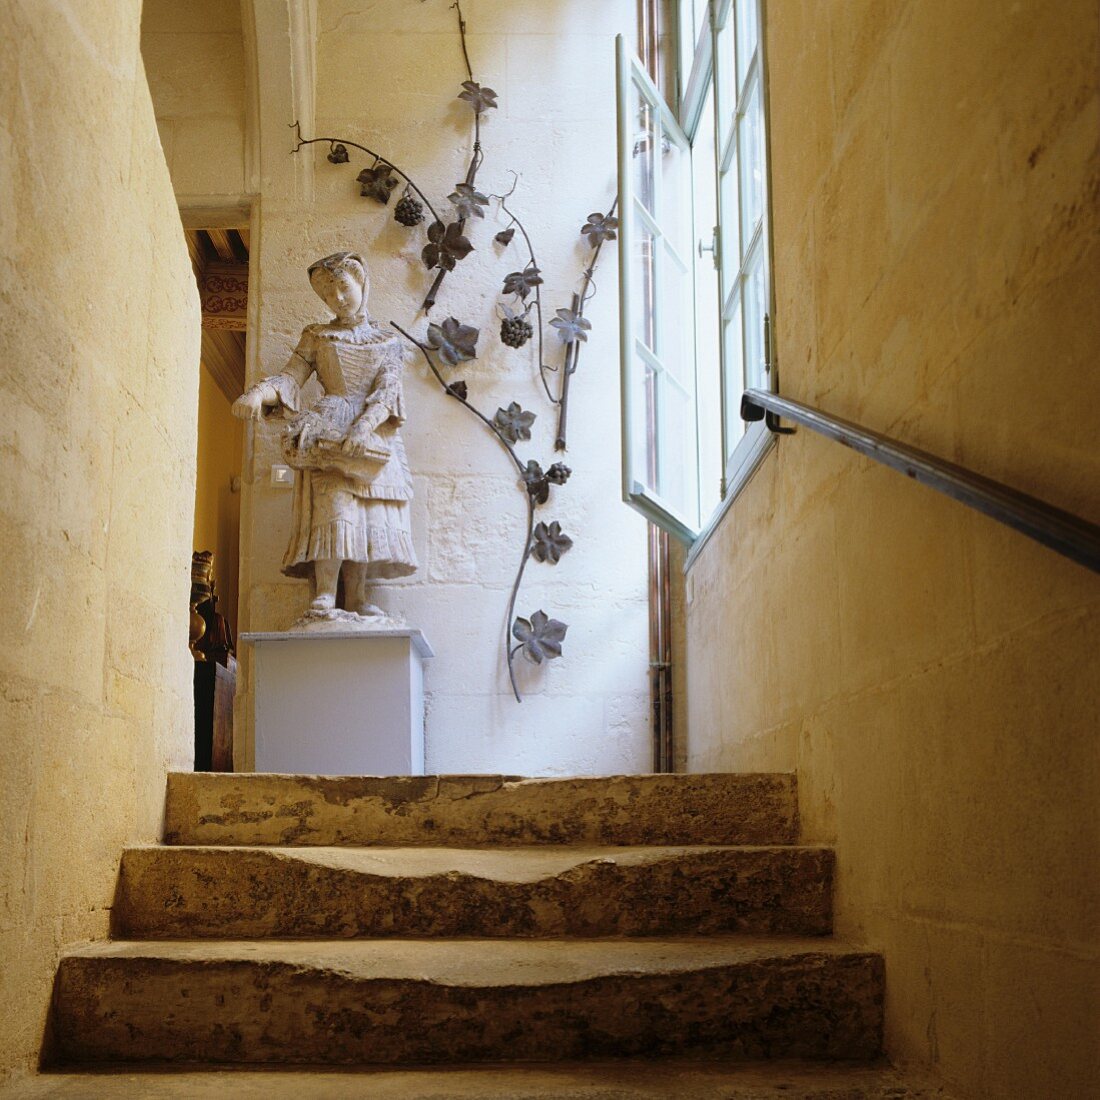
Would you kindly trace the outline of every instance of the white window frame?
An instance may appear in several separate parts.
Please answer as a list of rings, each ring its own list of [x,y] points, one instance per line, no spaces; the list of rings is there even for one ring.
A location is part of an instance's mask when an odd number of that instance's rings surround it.
[[[719,268],[719,363],[695,363],[696,391],[709,372],[719,371],[722,470],[699,470],[699,480],[721,476],[723,498],[712,516],[700,516],[697,525],[687,517],[674,515],[644,492],[629,468],[635,444],[631,436],[629,356],[633,354],[633,322],[630,316],[629,289],[632,248],[628,198],[623,192],[631,167],[620,139],[620,206],[623,227],[620,259],[623,311],[622,319],[624,500],[689,545],[688,567],[776,441],[764,422],[752,422],[740,430],[740,393],[749,385],[775,391],[776,361],[770,220],[769,141],[765,33],[761,0],[708,0],[706,21],[690,54],[680,46],[676,55],[682,60],[691,56],[691,72],[680,72],[676,118],[689,145],[694,148],[708,95],[715,98],[715,182],[720,227],[715,260]],[[758,96],[762,165],[760,216],[744,249],[740,247],[742,217],[741,172],[738,144],[746,130],[744,120],[755,90]],[[745,295],[750,263],[762,263],[764,313],[769,321],[767,337],[762,330],[754,344],[743,320],[740,327],[740,363],[727,361],[726,323]],[[737,20],[742,8],[756,23],[756,44],[741,73],[733,67],[738,55]],[[647,79],[636,60],[628,58],[621,39],[619,44],[620,126],[629,88],[624,81]],[[735,209],[730,209],[730,191],[719,186],[723,167],[736,174]],[[744,365],[751,347],[762,349],[755,368],[746,381]],[[680,0],[678,30],[686,25],[688,0]],[[719,87],[733,91],[733,104],[720,102]],[[696,225],[695,235],[709,238],[710,228]],[[727,64],[733,70],[727,80],[724,68]]]

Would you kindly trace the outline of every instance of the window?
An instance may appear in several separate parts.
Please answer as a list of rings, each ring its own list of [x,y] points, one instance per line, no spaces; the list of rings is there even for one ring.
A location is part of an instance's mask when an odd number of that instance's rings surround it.
[[[759,0],[679,0],[679,96],[674,113],[639,63],[619,40],[619,176],[622,248],[621,253],[624,499],[687,543],[695,541],[743,486],[772,441],[764,423],[743,424],[739,402],[744,388],[771,388],[768,330],[771,307],[764,74]]]

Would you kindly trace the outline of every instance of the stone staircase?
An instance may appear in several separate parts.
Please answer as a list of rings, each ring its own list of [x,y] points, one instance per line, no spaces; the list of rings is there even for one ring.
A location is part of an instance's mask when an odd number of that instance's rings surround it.
[[[647,776],[534,780],[502,776],[368,777],[178,774],[168,780],[165,845],[124,852],[111,941],[67,953],[58,967],[52,1024],[55,1058],[62,1065],[173,1063],[341,1066],[579,1061],[634,1058],[873,1060],[881,1053],[883,970],[881,957],[831,940],[832,851],[799,844],[795,781],[786,775]]]

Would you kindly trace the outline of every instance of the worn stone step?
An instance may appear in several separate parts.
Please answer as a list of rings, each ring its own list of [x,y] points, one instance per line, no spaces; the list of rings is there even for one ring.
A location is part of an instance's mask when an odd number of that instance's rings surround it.
[[[493,845],[578,844],[603,845],[793,844],[798,832],[795,777],[785,774],[656,775],[538,779],[503,776],[354,777],[253,774],[174,773],[169,776],[166,809],[166,842],[181,845],[377,846],[422,845],[476,847]]]
[[[151,1061],[330,1064],[531,1061],[677,1055],[742,1059],[782,1057],[867,1060],[880,1054],[884,973],[880,956],[818,939],[712,937],[651,940],[568,940],[124,941],[93,945],[61,958],[55,991],[54,1024],[58,1052],[64,1063]]]
[[[114,914],[118,934],[132,938],[213,938],[404,936],[542,937],[583,936],[637,936],[755,932],[819,935],[831,931],[832,851],[821,847],[543,847],[535,848],[465,849],[441,848],[367,848],[177,847],[133,848],[124,852]]]
[[[529,1065],[313,1070],[232,1068],[188,1070],[177,1067],[124,1067],[115,1072],[48,1072],[24,1083],[19,1095],[25,1100],[226,1100],[347,1100],[368,1097],[375,1100],[676,1100],[951,1100],[941,1084],[884,1066],[793,1062],[743,1063],[627,1061]]]

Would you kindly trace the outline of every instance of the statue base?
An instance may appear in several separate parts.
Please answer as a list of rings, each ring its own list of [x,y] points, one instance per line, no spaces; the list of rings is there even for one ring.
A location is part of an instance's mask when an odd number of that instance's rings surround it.
[[[255,707],[255,771],[272,773],[350,775],[422,775],[424,771],[424,725],[423,662],[435,655],[419,630],[401,626],[378,625],[378,618],[357,616],[374,625],[355,624],[336,618],[311,620],[305,627],[283,632],[245,633],[239,640],[251,646]]]

